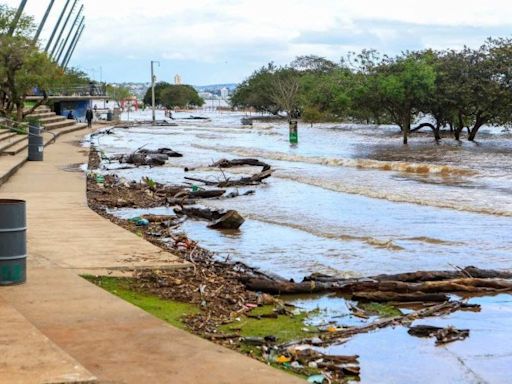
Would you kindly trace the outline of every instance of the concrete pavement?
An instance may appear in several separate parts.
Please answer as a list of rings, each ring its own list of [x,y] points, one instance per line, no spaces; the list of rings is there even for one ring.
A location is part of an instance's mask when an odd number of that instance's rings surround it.
[[[83,136],[83,131],[66,135],[46,149],[45,161],[40,163],[29,162],[0,189],[0,198],[14,198],[27,200],[29,253],[28,280],[24,285],[0,288],[0,297],[9,308],[16,311],[45,336],[61,351],[69,356],[68,361],[77,361],[85,378],[95,376],[102,383],[300,383],[304,381],[234,352],[177,329],[82,279],[78,274],[82,271],[116,271],[141,267],[172,268],[184,266],[180,260],[96,214],[87,207],[84,174],[79,172],[69,172],[69,165],[87,162],[88,150],[77,146],[76,142]],[[0,364],[0,382],[19,367],[15,365]],[[21,334],[11,341],[9,348],[22,351],[27,346]],[[35,376],[32,380],[17,381],[21,383],[45,383]],[[29,352],[26,359],[36,359],[35,354]]]

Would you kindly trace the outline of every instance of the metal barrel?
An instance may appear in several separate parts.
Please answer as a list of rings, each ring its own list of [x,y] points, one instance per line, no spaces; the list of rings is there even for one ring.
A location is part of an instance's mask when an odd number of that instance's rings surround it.
[[[43,141],[43,136],[40,135],[40,128],[30,127],[30,133],[28,138],[29,142],[28,149],[28,161],[43,161],[44,146]]]
[[[26,258],[27,254],[26,235],[26,202],[22,200],[18,200],[0,199],[0,285],[7,285],[20,284],[26,282]]]

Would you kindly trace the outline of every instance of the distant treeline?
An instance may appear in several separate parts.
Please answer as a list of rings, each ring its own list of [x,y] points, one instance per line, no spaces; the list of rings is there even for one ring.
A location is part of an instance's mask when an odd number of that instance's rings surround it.
[[[512,39],[490,39],[477,49],[465,48],[458,50],[437,50],[408,51],[394,57],[382,55],[373,50],[364,50],[357,54],[350,54],[337,63],[315,56],[299,57],[287,66],[279,67],[271,63],[256,71],[239,86],[232,97],[232,106],[237,107],[252,107],[257,110],[274,114],[285,112],[289,119],[301,118],[308,122],[333,121],[348,121],[375,124],[391,123],[399,126],[403,134],[403,140],[406,144],[409,134],[422,128],[431,129],[436,140],[441,139],[440,130],[449,129],[457,141],[466,129],[468,140],[473,141],[482,125],[508,125],[512,123]]]

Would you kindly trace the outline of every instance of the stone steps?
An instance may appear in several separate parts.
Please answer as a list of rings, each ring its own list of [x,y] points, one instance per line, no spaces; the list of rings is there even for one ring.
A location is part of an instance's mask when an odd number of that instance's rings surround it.
[[[25,141],[28,143],[27,136],[25,135],[17,135],[16,133],[15,137],[10,138],[6,140],[0,141],[0,156],[3,155],[10,155],[14,147],[16,147],[21,143]]]
[[[42,124],[45,129],[45,130],[50,131],[61,128],[65,127],[69,127],[74,125],[78,123],[74,120],[68,119],[64,119],[64,120],[52,123],[46,124]]]
[[[66,120],[66,117],[58,115],[54,114],[51,116],[50,116],[39,118],[39,120],[43,126],[49,124],[61,121]]]
[[[0,149],[0,156],[4,155],[4,156],[8,155],[11,156],[15,155],[28,148],[28,136],[24,136],[22,140],[17,141],[17,143],[7,148],[2,151]]]
[[[55,112],[47,111],[43,112],[37,112],[30,115],[29,116],[29,117],[33,117],[39,119],[47,117],[51,117],[56,116]]]

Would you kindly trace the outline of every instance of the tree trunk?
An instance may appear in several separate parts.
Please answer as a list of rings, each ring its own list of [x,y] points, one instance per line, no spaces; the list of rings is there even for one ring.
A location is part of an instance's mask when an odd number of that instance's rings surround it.
[[[486,121],[479,116],[478,116],[476,121],[475,124],[471,130],[470,130],[468,126],[468,134],[469,132],[468,139],[470,141],[474,141],[475,138],[478,132],[481,127],[485,122]]]
[[[409,125],[405,125],[403,131],[403,144],[406,145],[408,144],[408,136],[410,128],[410,126]]]

